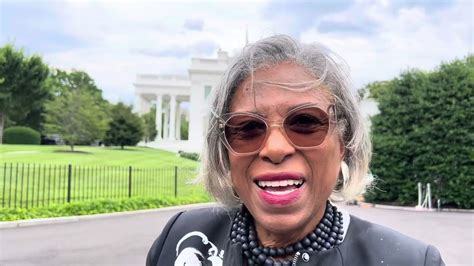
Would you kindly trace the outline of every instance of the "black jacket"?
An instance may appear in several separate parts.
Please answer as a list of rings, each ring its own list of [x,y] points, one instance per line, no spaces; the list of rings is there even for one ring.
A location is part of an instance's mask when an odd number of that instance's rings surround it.
[[[178,213],[170,220],[152,246],[148,254],[146,265],[150,266],[161,265],[243,265],[242,250],[238,244],[231,243],[230,238],[231,226],[236,210],[231,210],[220,208],[206,208],[188,211]],[[348,229],[341,244],[329,250],[317,252],[301,250],[295,257],[293,265],[329,265],[334,266],[343,265],[360,266],[379,265],[444,265],[439,252],[435,247],[428,245],[385,227],[368,222],[351,215]]]

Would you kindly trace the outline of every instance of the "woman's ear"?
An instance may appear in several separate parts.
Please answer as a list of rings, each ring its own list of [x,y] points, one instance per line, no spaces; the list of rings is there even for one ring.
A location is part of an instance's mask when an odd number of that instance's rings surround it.
[[[345,155],[346,147],[345,147],[343,139],[340,136],[339,141],[339,145],[340,155],[340,159],[343,160]]]

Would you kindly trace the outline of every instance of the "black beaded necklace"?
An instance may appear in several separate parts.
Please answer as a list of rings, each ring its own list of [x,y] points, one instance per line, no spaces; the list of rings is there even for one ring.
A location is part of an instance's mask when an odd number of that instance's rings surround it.
[[[343,220],[342,213],[338,211],[336,206],[331,205],[328,200],[326,207],[325,213],[322,219],[315,229],[300,241],[289,245],[283,248],[271,248],[263,247],[259,245],[252,217],[245,207],[238,211],[232,225],[231,236],[231,242],[240,244],[242,248],[244,257],[247,261],[247,265],[269,265],[267,266],[291,265],[290,261],[282,259],[275,259],[271,257],[286,257],[293,254],[299,250],[316,251],[328,250],[341,243],[343,238]]]

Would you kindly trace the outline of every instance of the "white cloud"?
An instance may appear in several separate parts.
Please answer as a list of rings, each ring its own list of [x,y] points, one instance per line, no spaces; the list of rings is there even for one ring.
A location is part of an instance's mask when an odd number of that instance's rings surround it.
[[[391,79],[409,68],[418,68],[424,70],[431,70],[443,61],[447,61],[463,57],[472,52],[472,34],[473,30],[472,15],[469,10],[470,4],[464,1],[458,1],[454,6],[435,12],[429,13],[422,7],[401,8],[397,11],[387,9],[387,5],[374,5],[366,6],[364,2],[360,2],[358,7],[343,14],[338,17],[363,16],[376,23],[377,29],[373,34],[366,36],[361,36],[346,34],[320,33],[317,29],[312,29],[302,34],[302,41],[317,41],[324,44],[346,59],[352,70],[352,74],[356,87],[360,87],[371,81]],[[356,10],[363,13],[350,13]]]
[[[239,10],[244,12],[230,14],[241,5],[236,3],[229,3],[205,5],[197,5],[189,3],[143,2],[94,2],[69,2],[54,11],[61,17],[62,25],[57,25],[60,31],[66,32],[85,44],[83,48],[69,50],[65,52],[53,52],[44,54],[45,59],[54,67],[68,69],[74,68],[86,71],[94,78],[97,84],[104,92],[105,97],[114,102],[118,100],[133,104],[133,83],[137,74],[143,73],[164,74],[187,74],[187,69],[191,62],[189,57],[209,57],[214,56],[219,47],[230,52],[238,50],[245,44],[245,24],[251,24],[253,29],[257,25],[266,25],[258,19],[257,9],[247,8],[255,4],[246,4],[247,9]],[[202,21],[202,31],[189,30],[182,26],[190,19]]]
[[[191,30],[202,31],[204,26],[204,21],[200,19],[186,19],[185,24],[184,22],[184,27],[187,29]]]
[[[234,54],[242,48],[245,42],[245,30],[248,26],[250,42],[269,35],[279,33],[295,33],[299,39],[306,42],[317,41],[332,49],[346,59],[352,70],[355,85],[359,87],[371,81],[393,78],[409,66],[428,70],[433,68],[441,62],[472,53],[473,41],[472,2],[460,0],[451,5],[429,6],[417,5],[412,1],[396,6],[390,1],[357,0],[351,3],[346,1],[335,7],[330,6],[320,9],[317,2],[287,10],[285,5],[271,9],[272,2],[248,0],[243,2],[231,1],[220,2],[182,1],[174,2],[158,1],[96,1],[43,2],[48,8],[48,14],[41,19],[54,16],[54,25],[49,21],[38,21],[31,19],[22,23],[39,23],[33,26],[46,31],[59,32],[58,36],[68,35],[79,44],[62,50],[49,49],[42,55],[51,66],[66,69],[74,68],[84,70],[92,76],[107,98],[112,101],[120,100],[133,104],[133,83],[138,73],[167,74],[187,74],[191,56],[214,56],[218,47]],[[26,49],[32,52],[48,44],[47,40],[37,40],[26,44]],[[190,24],[200,31],[189,29]],[[324,31],[317,27],[322,25],[326,27]],[[292,20],[281,20],[286,16]]]

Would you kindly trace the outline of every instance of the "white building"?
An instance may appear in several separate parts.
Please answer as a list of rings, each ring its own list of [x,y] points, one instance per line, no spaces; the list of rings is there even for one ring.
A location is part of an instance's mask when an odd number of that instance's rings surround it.
[[[149,112],[152,106],[156,105],[156,122],[158,135],[155,141],[147,144],[149,146],[174,151],[183,150],[181,151],[200,152],[203,141],[206,118],[209,108],[207,101],[208,96],[212,89],[218,84],[228,65],[230,59],[227,53],[219,50],[217,58],[213,59],[196,58],[192,58],[188,76],[153,75],[145,74],[139,74],[134,84],[136,97],[136,105],[137,111],[141,114]],[[180,140],[180,133],[182,116],[185,116],[185,121],[189,121],[189,127],[188,140]]]
[[[207,99],[210,92],[217,85],[229,63],[230,59],[227,53],[219,50],[217,58],[213,59],[196,58],[192,58],[191,65],[188,76],[159,75],[139,74],[135,83],[136,105],[137,111],[141,114],[149,112],[152,106],[156,104],[156,122],[158,135],[154,142],[145,144],[148,146],[173,151],[200,152],[204,138],[204,130],[206,126],[206,115],[208,114],[209,106]],[[376,102],[369,98],[365,98],[358,104],[364,116],[368,121],[368,125],[370,125],[370,117],[378,112],[377,106]],[[180,135],[181,121],[183,120],[189,124],[188,140],[181,140]]]

